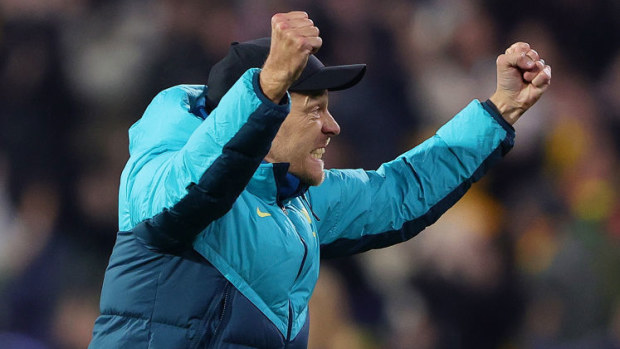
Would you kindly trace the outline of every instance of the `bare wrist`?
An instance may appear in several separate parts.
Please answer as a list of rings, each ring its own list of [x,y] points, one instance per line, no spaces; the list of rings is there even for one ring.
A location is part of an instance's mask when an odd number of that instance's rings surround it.
[[[260,87],[264,95],[270,100],[275,103],[278,103],[283,97],[286,92],[286,87],[281,83],[276,82],[270,77],[265,74],[261,71],[259,78]]]
[[[276,69],[271,69],[269,66],[269,62],[266,62],[265,65],[261,71],[259,77],[260,86],[265,96],[275,103],[279,103],[292,83],[291,78],[283,72]]]
[[[520,117],[524,113],[523,109],[510,104],[505,101],[505,99],[498,95],[496,91],[489,99],[496,107],[502,116],[510,125],[514,125],[514,124]]]

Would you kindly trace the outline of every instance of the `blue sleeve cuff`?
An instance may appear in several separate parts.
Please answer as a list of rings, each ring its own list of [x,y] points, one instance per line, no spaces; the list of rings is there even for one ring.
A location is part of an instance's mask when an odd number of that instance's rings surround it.
[[[503,127],[508,133],[513,135],[515,134],[515,130],[512,125],[509,124],[503,117],[498,109],[493,102],[488,99],[485,102],[481,103],[484,109]]]

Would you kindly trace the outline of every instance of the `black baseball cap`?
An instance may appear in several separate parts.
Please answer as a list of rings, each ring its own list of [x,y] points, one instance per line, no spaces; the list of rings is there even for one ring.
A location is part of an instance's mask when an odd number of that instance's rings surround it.
[[[236,42],[231,44],[228,54],[211,68],[207,81],[206,106],[207,110],[213,110],[224,95],[242,75],[246,71],[251,68],[262,68],[270,49],[270,37],[240,43]],[[299,77],[288,90],[292,92],[306,92],[321,90],[337,91],[349,88],[357,84],[365,74],[366,64],[343,65],[326,67],[315,55],[310,55],[306,66]]]

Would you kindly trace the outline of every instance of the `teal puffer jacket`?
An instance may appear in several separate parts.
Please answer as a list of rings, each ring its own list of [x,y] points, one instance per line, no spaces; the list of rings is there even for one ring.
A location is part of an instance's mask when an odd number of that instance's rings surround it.
[[[408,240],[436,220],[465,193],[472,183],[479,179],[493,163],[500,159],[513,146],[514,130],[501,117],[488,101],[484,103],[474,100],[428,140],[415,148],[380,166],[376,171],[354,170],[325,170],[325,182],[318,186],[299,190],[293,196],[284,196],[282,187],[288,185],[287,164],[262,163],[228,213],[210,224],[198,235],[193,244],[194,250],[212,264],[235,289],[252,303],[278,330],[286,340],[295,338],[307,322],[309,301],[318,278],[320,257],[348,255]],[[204,92],[204,86],[178,86],[160,93],[149,106],[144,115],[130,130],[130,158],[122,174],[119,198],[119,224],[121,232],[131,230],[136,224],[175,204],[186,194],[188,185],[196,183],[202,174],[221,153],[223,145],[234,136],[251,114],[268,105],[271,110],[287,111],[288,106],[274,105],[263,96],[258,85],[258,69],[249,69],[222,99],[219,105],[204,121],[193,114],[192,109]],[[191,286],[192,280],[187,280],[187,287]]]

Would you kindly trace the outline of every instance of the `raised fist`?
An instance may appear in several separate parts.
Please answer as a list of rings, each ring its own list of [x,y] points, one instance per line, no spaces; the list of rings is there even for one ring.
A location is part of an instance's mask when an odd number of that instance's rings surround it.
[[[510,124],[514,124],[518,118],[538,100],[550,85],[551,79],[551,67],[545,63],[536,51],[531,48],[529,44],[522,42],[517,42],[507,49],[504,54],[497,57],[497,87],[495,92],[490,99],[497,107],[503,116]]]
[[[270,52],[263,67],[260,77],[260,83],[264,94],[274,102],[278,102],[284,95],[289,87],[300,75],[307,63],[309,55],[318,51],[322,44],[322,40],[319,36],[319,30],[309,18],[307,13],[302,11],[294,11],[287,13],[279,13],[274,15],[271,20],[272,31]]]

